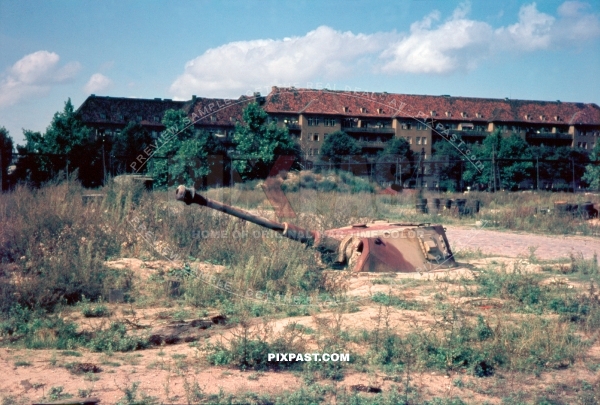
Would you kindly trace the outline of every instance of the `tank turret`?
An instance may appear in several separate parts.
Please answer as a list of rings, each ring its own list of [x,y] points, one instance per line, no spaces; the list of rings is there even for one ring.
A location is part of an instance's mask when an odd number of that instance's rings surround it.
[[[443,226],[430,224],[396,223],[385,221],[376,221],[323,231],[308,230],[286,222],[280,223],[202,196],[193,189],[179,186],[176,191],[176,199],[189,205],[196,204],[214,209],[272,230],[286,237],[316,249],[336,267],[347,267],[356,272],[419,272],[437,270],[456,266]]]

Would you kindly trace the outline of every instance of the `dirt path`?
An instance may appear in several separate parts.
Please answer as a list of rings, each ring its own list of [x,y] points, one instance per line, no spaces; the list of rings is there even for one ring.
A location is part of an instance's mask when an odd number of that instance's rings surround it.
[[[454,253],[464,250],[476,251],[480,249],[483,253],[509,257],[529,256],[531,247],[535,247],[535,257],[546,260],[567,257],[573,253],[577,258],[580,253],[587,259],[593,258],[594,252],[600,254],[600,238],[577,236],[551,236],[523,233],[506,232],[474,227],[456,227],[448,226],[446,233]]]

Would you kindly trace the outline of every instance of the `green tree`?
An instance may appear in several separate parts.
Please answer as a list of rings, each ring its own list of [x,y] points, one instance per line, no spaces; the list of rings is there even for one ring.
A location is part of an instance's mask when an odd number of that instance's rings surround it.
[[[268,123],[268,114],[256,103],[250,103],[243,111],[243,123],[237,123],[234,138],[237,152],[242,155],[242,159],[233,162],[235,168],[245,179],[254,178],[266,178],[273,164],[279,156],[299,156],[299,148],[289,134],[287,128],[280,128],[273,122]],[[253,159],[244,159],[250,157]]]
[[[225,153],[225,148],[215,136],[203,131],[196,134],[190,120],[183,110],[169,110],[164,113],[162,124],[167,128],[162,135],[163,139],[168,139],[148,162],[148,172],[154,179],[157,186],[163,186],[174,183],[198,187],[203,184],[202,179],[210,174],[218,164],[220,159],[222,169],[224,166],[223,161]]]
[[[471,152],[479,158],[490,159],[494,156],[494,165],[491,160],[484,163],[484,168],[480,171],[475,167],[471,165],[465,165],[465,169],[463,173],[463,180],[468,183],[473,184],[483,184],[493,188],[494,180],[496,183],[496,187],[512,190],[517,188],[519,183],[532,176],[533,165],[531,161],[516,161],[518,159],[532,159],[532,153],[530,147],[520,136],[513,134],[507,137],[503,137],[500,131],[496,130],[491,134],[486,137],[481,145],[470,145]]]
[[[439,185],[442,190],[456,191],[459,187],[463,170],[461,166],[463,163],[464,157],[455,145],[465,144],[459,134],[457,134],[452,142],[444,139],[439,140],[433,144],[433,156],[435,160],[442,161],[438,170]],[[476,145],[469,145],[470,148]]]
[[[600,190],[600,141],[596,141],[596,145],[592,151],[590,158],[590,162],[593,164],[588,164],[585,169],[585,173],[582,178],[585,181],[589,184],[590,188],[596,190]]]
[[[0,170],[0,177],[2,180],[0,186],[0,191],[5,190],[8,184],[7,178],[8,174],[8,168],[11,163],[12,157],[13,145],[13,141],[9,134],[9,131],[4,127],[0,127],[0,163],[1,161]]]
[[[379,181],[393,181],[402,184],[404,179],[410,176],[413,153],[408,142],[403,138],[395,137],[388,141],[384,150],[378,155],[376,162],[376,174]]]
[[[18,170],[21,179],[30,181],[36,184],[49,180],[60,171],[65,171],[68,165],[69,173],[78,168],[80,181],[86,186],[100,185],[103,177],[102,168],[102,147],[101,140],[92,138],[92,130],[84,126],[75,112],[70,99],[67,99],[63,111],[55,113],[51,122],[43,136],[42,133],[25,130],[24,134],[26,141],[26,145],[17,147],[20,153],[38,154],[20,160]]]
[[[130,122],[112,141],[111,149],[112,161],[112,165],[111,169],[115,174],[130,173],[135,172],[134,168],[130,164],[136,161],[136,159],[152,141],[151,135],[140,123]]]
[[[355,156],[361,153],[362,149],[354,138],[342,131],[337,131],[328,135],[325,139],[321,147],[320,152],[321,157],[325,160],[334,163],[337,169],[342,162],[347,162],[349,157]]]

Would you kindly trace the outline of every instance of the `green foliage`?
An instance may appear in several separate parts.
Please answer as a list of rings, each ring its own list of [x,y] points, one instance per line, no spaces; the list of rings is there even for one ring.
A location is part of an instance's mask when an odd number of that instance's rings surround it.
[[[148,132],[140,123],[130,122],[122,131],[116,135],[112,141],[112,145],[110,153],[113,158],[113,165],[111,168],[114,174],[132,173],[136,172],[132,164],[136,159],[152,141],[151,135]]]
[[[129,335],[124,324],[116,322],[113,322],[108,329],[97,331],[87,344],[87,345],[92,351],[101,352],[106,352],[119,351],[123,352],[137,350],[145,348],[149,346],[149,343],[147,339],[142,337]]]
[[[596,190],[600,190],[600,141],[597,140],[594,148],[590,157],[590,161],[594,163],[587,165],[585,169],[585,173],[582,178],[585,181],[589,183],[590,188]]]
[[[139,395],[138,390],[140,383],[138,382],[133,382],[131,386],[125,387],[123,390],[124,395],[117,403],[117,405],[158,405],[159,401],[157,397],[150,396],[144,392]]]
[[[328,135],[323,142],[320,150],[320,154],[323,160],[331,162],[335,164],[337,169],[342,162],[348,162],[348,157],[356,156],[360,154],[362,150],[357,141],[352,137],[343,131],[337,131]]]
[[[212,135],[204,131],[195,132],[190,120],[183,110],[166,110],[162,122],[167,129],[160,136],[164,141],[160,149],[148,163],[148,172],[154,179],[157,187],[178,183],[201,188],[203,184],[202,178],[208,176],[217,166],[222,172],[228,170],[223,163],[223,157],[225,153],[224,146]]]
[[[256,103],[250,103],[243,111],[243,123],[237,123],[234,138],[237,152],[242,155],[242,159],[233,161],[234,167],[244,179],[266,178],[272,166],[279,156],[291,156],[296,159],[299,155],[299,149],[289,134],[287,128],[279,128],[275,122],[268,122],[268,114]],[[252,157],[250,162],[246,157]]]
[[[52,387],[51,387],[48,393],[49,398],[54,401],[62,399],[72,398],[73,396],[74,395],[64,392],[64,388],[61,386],[54,386]]]
[[[102,148],[102,139],[93,139],[91,129],[84,126],[75,112],[70,99],[68,99],[62,112],[55,113],[52,121],[43,135],[38,132],[24,131],[26,142],[25,146],[17,146],[19,153],[32,153],[41,155],[33,156],[20,160],[17,166],[16,176],[37,185],[50,180],[61,171],[66,171],[68,163],[70,173],[78,169],[80,179],[85,186],[99,186],[103,179]]]
[[[111,314],[109,309],[105,305],[99,304],[94,305],[89,303],[90,302],[85,302],[82,309],[82,315],[87,318],[103,317],[107,317]]]
[[[504,162],[497,159],[527,159],[532,157],[530,147],[521,137],[514,133],[507,137],[503,137],[500,130],[496,130],[485,138],[482,145],[471,145],[472,154],[480,158],[490,159],[495,155],[495,170],[492,166],[492,162],[487,162],[481,172],[475,167],[471,165],[465,165],[465,170],[463,174],[463,179],[468,183],[474,184],[475,183],[489,185],[493,188],[494,181],[496,182],[496,188],[502,188],[510,190],[516,189],[519,183],[526,179],[531,177],[533,166],[532,162]],[[494,180],[494,169],[497,174]]]
[[[2,184],[0,184],[0,192],[6,189],[8,184],[7,179],[8,172],[7,170],[10,164],[12,159],[13,141],[9,134],[9,131],[4,127],[0,127],[0,160],[2,163],[0,166],[0,171],[2,179]]]
[[[411,176],[412,167],[413,153],[408,142],[403,138],[394,137],[386,143],[386,148],[378,155],[376,162],[376,172],[377,178],[381,181],[397,181],[400,185]]]
[[[531,274],[521,272],[520,269],[516,269],[513,273],[504,268],[499,271],[489,270],[483,271],[478,274],[476,280],[480,286],[478,293],[485,296],[492,297],[496,297],[512,299],[531,308],[545,300],[547,295],[546,290],[542,289],[539,283],[539,278]]]
[[[423,308],[422,304],[414,301],[409,301],[403,300],[396,296],[390,294],[386,294],[379,292],[374,294],[371,298],[373,302],[386,306],[393,306],[400,309],[411,310],[422,310]]]

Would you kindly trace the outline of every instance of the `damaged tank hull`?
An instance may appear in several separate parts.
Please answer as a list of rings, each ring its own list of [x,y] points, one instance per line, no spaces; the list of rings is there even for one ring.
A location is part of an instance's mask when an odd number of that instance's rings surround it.
[[[194,189],[178,186],[175,198],[188,204],[197,204],[214,209],[270,229],[290,239],[297,241],[313,248],[320,252],[325,260],[331,263],[335,267],[343,267],[355,272],[422,272],[455,267],[456,265],[443,226],[427,224],[393,223],[385,221],[378,221],[329,230],[323,232],[308,230],[286,222],[279,223],[253,214],[247,211],[218,202],[200,195]]]

